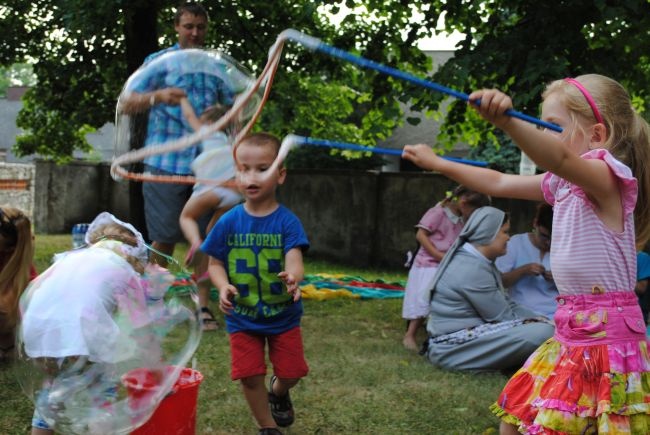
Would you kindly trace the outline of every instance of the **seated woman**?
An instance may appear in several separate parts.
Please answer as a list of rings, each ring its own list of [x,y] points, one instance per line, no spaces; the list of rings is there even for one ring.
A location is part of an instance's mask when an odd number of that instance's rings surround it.
[[[427,326],[429,335],[427,355],[432,363],[444,369],[481,371],[486,370],[508,370],[520,367],[535,349],[554,334],[554,328],[548,319],[514,303],[506,296],[501,280],[501,275],[494,265],[494,260],[505,253],[509,235],[509,221],[507,213],[492,207],[483,207],[476,210],[467,222],[458,238],[446,254],[433,280],[431,308]]]

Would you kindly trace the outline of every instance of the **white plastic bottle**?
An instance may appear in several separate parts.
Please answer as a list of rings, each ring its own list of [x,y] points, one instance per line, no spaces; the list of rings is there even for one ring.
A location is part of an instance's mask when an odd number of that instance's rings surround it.
[[[519,175],[536,175],[536,165],[522,150],[519,168]]]

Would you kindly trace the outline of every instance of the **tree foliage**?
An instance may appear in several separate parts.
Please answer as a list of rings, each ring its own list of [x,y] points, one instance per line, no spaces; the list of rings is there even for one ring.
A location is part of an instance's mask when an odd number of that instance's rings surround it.
[[[639,110],[648,114],[650,72],[646,42],[650,36],[650,3],[646,0],[543,2],[530,0],[435,0],[431,1],[367,0],[324,1],[294,0],[235,0],[228,2],[205,0],[211,19],[208,45],[225,51],[257,74],[265,64],[268,50],[282,30],[290,26],[322,39],[329,44],[422,77],[431,67],[430,62],[416,47],[416,41],[434,32],[439,19],[444,13],[446,33],[457,30],[467,35],[452,58],[430,78],[437,83],[465,92],[482,87],[497,87],[513,95],[516,110],[536,116],[543,86],[553,79],[593,72],[614,77],[630,91]],[[27,95],[17,123],[27,132],[18,141],[16,152],[21,155],[37,153],[50,158],[67,159],[75,149],[87,150],[84,133],[114,119],[115,101],[126,79],[149,53],[172,44],[175,39],[171,17],[175,1],[165,0],[6,0],[0,8],[0,17],[6,29],[0,42],[0,66],[6,66],[29,59],[35,60],[34,70],[39,82]],[[305,49],[290,41],[285,48],[272,93],[257,127],[281,136],[292,133],[371,145],[387,137],[401,122],[400,102],[411,104],[413,110],[436,112],[447,96],[422,89]],[[461,101],[450,104],[435,146],[448,149],[461,140],[497,158],[503,139]],[[334,25],[324,12],[345,17]],[[348,157],[355,154],[333,152]]]
[[[452,59],[435,73],[433,80],[468,93],[481,87],[498,88],[512,95],[515,109],[534,116],[538,115],[542,91],[546,83],[556,79],[588,73],[598,73],[614,78],[627,88],[640,112],[647,115],[650,101],[646,94],[650,88],[650,64],[646,42],[650,34],[650,3],[646,0],[608,1],[598,0],[583,0],[552,2],[543,2],[532,0],[499,0],[480,2],[465,0],[441,0],[431,2],[431,7],[426,14],[426,20],[431,22],[444,11],[446,31],[458,30],[466,35]],[[454,101],[438,138],[440,147],[449,147],[459,140],[489,148],[491,144],[504,143],[486,123],[482,121],[461,101]],[[436,109],[443,98],[435,94],[423,94],[415,103],[416,107]]]
[[[84,138],[86,132],[113,120],[116,100],[126,79],[149,53],[175,43],[172,18],[175,1],[163,0],[106,1],[102,0],[6,0],[0,8],[0,17],[6,24],[6,38],[0,41],[0,64],[6,65],[29,58],[36,60],[34,67],[39,82],[27,95],[17,123],[27,132],[17,140],[16,152],[21,155],[37,154],[60,160],[70,158],[74,150],[89,150]],[[315,2],[306,0],[235,0],[228,2],[205,0],[204,4],[212,18],[206,45],[225,51],[257,75],[266,62],[268,51],[281,31],[291,27],[320,38],[326,42],[398,68],[423,75],[431,67],[428,59],[416,48],[415,41],[428,32],[420,24],[410,25],[413,10],[422,9],[425,2],[377,1],[346,1],[345,6],[355,12],[334,25],[323,12],[339,13],[341,5],[334,1]],[[287,42],[271,95],[258,126],[281,136],[293,132],[300,134],[371,145],[388,136],[401,119],[398,99],[407,99],[409,90],[403,85],[317,53],[310,52],[293,43]]]

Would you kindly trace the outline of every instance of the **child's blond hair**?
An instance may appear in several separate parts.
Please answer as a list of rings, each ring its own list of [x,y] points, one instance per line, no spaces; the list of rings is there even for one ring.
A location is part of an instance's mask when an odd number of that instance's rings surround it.
[[[115,240],[131,246],[138,246],[138,241],[136,235],[131,231],[118,223],[112,222],[97,227],[87,236],[88,242],[92,245],[104,240]],[[126,254],[122,252],[116,252],[120,255],[140,274],[144,272],[145,265],[135,256]]]
[[[607,132],[605,146],[613,156],[631,168],[633,174],[638,180],[638,196],[634,213],[637,249],[642,249],[650,238],[650,172],[647,167],[650,160],[650,126],[633,108],[630,96],[623,86],[614,80],[598,74],[586,74],[575,78],[587,90],[593,99],[603,119]],[[560,96],[572,119],[574,130],[578,129],[578,118],[594,120],[594,113],[586,98],[576,86],[564,80],[556,80],[548,85],[542,96],[545,100],[550,94],[556,93]]]

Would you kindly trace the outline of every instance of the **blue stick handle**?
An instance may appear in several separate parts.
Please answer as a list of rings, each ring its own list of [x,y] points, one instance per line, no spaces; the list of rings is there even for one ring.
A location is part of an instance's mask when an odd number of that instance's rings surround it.
[[[469,101],[469,95],[464,93],[418,77],[408,73],[399,70],[350,53],[322,42],[318,39],[304,34],[300,32],[291,29],[282,33],[288,38],[294,40],[307,48],[325,53],[358,65],[362,67],[372,69],[393,77],[401,79],[432,90],[446,94],[465,101]],[[550,123],[514,110],[510,108],[505,114],[557,132],[562,132],[562,128],[556,124]],[[474,104],[480,104],[480,101],[473,101]]]
[[[369,152],[381,154],[402,156],[402,150],[376,147],[369,147],[356,144],[307,137],[291,135],[291,139],[294,143],[325,147],[351,150]],[[460,158],[448,157],[441,157],[451,161],[481,167],[486,167],[488,163],[478,161],[468,160]]]

